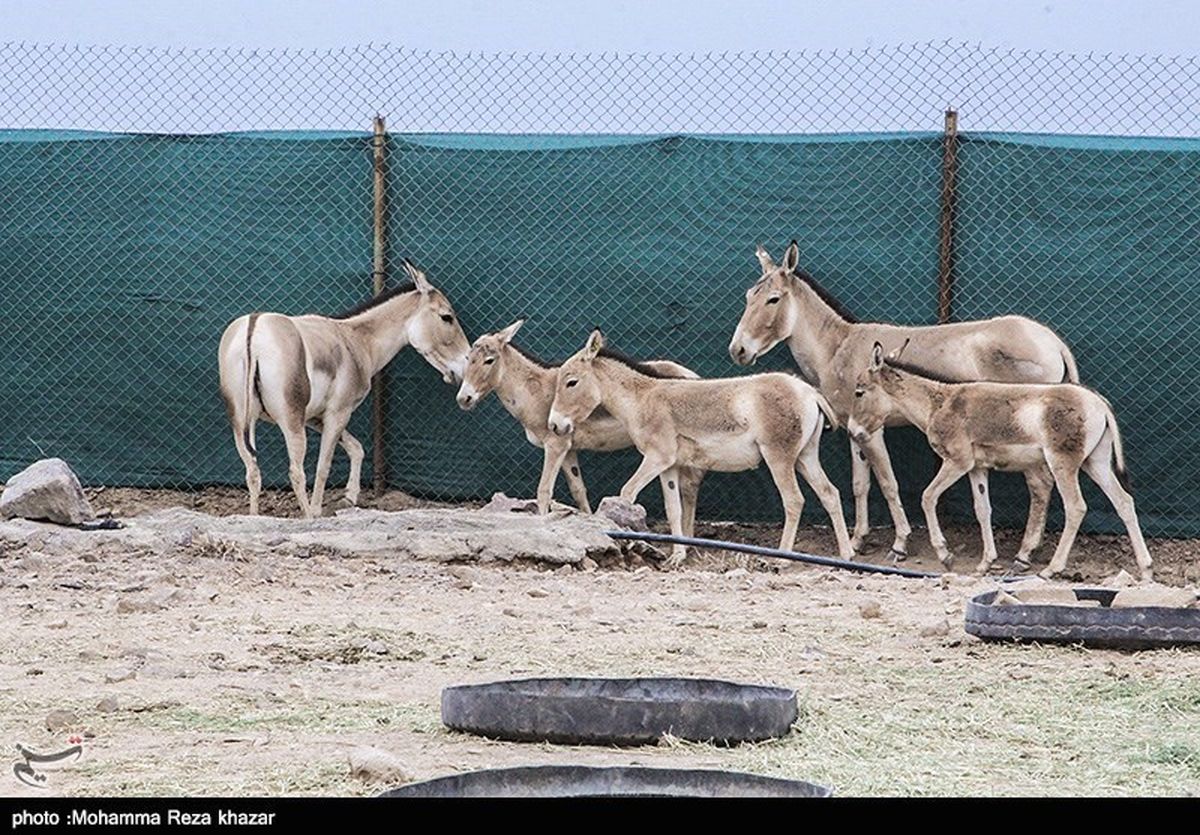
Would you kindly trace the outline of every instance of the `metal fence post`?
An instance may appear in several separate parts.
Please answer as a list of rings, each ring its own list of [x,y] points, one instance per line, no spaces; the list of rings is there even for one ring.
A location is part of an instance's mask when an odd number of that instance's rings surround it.
[[[940,201],[940,233],[938,271],[938,294],[937,309],[938,323],[949,322],[952,314],[954,270],[953,233],[955,211],[958,139],[957,128],[957,111],[946,110],[944,116],[944,131],[941,196]]]
[[[383,291],[386,285],[385,220],[386,198],[386,171],[385,164],[386,130],[384,116],[376,115],[373,121],[373,179],[374,183],[373,218],[373,291],[376,296]],[[372,435],[373,489],[377,498],[386,490],[386,465],[384,439],[384,399],[385,389],[384,372],[380,371],[372,380]]]

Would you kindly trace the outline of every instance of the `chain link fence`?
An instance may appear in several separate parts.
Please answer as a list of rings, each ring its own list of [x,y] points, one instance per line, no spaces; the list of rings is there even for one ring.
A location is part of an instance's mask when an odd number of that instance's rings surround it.
[[[848,51],[659,55],[550,55],[437,53],[375,45],[329,51],[104,48],[9,44],[0,47],[0,196],[0,479],[45,454],[70,460],[87,484],[190,488],[244,480],[216,385],[216,345],[227,321],[253,310],[335,313],[371,295],[373,250],[372,116],[387,117],[386,272],[397,283],[408,256],[453,300],[470,338],[528,316],[517,342],[554,362],[577,349],[595,323],[628,354],[677,359],[708,377],[739,374],[725,354],[763,243],[775,253],[798,238],[804,266],[862,319],[933,324],[937,316],[944,110],[958,111],[952,320],[1021,313],[1053,326],[1074,349],[1084,380],[1114,401],[1146,532],[1183,537],[1200,533],[1192,438],[1200,389],[1189,337],[1200,309],[1193,271],[1200,257],[1200,80],[1194,58],[1048,54],[944,43]],[[387,371],[387,483],[420,496],[453,500],[533,492],[541,457],[494,397],[472,413],[459,412],[450,388],[410,350]],[[766,470],[707,479],[699,512],[708,519],[775,520],[782,514]],[[899,430],[890,444],[904,497],[914,517],[935,461],[918,432]],[[593,499],[615,491],[637,464],[636,453],[581,456]],[[1021,478],[1000,476],[992,490],[998,523],[1022,524],[1027,499]],[[284,447],[274,428],[262,429],[259,443],[265,483],[286,486]],[[850,505],[849,459],[844,433],[827,437],[822,459]],[[1099,491],[1088,490],[1090,530],[1122,530]],[[971,518],[969,495],[962,484],[946,497],[948,514]],[[368,446],[375,440],[365,403],[350,428]],[[792,367],[783,346],[758,367]],[[330,483],[344,481],[347,466],[339,452]]]

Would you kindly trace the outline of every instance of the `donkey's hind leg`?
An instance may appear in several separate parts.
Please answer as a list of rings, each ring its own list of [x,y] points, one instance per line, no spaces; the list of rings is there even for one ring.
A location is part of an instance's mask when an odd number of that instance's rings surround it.
[[[335,414],[327,413],[322,417],[319,452],[310,503],[310,515],[321,516],[323,512],[323,496],[335,449],[348,422],[349,414]]]
[[[1074,462],[1062,459],[1051,459],[1050,468],[1063,501],[1065,513],[1064,527],[1057,546],[1049,565],[1038,574],[1048,580],[1065,569],[1068,557],[1080,526],[1086,513],[1087,506],[1079,486],[1079,467]]]
[[[279,426],[284,438],[289,460],[289,478],[295,496],[299,504],[302,516],[308,519],[312,516],[307,494],[304,466],[307,449],[307,439],[305,426],[302,420],[291,421],[287,425],[280,421]]]
[[[695,536],[695,524],[698,496],[701,484],[706,474],[706,470],[681,466],[679,473],[680,493],[683,514],[682,525],[683,535],[690,537]]]
[[[357,506],[361,488],[361,471],[365,455],[363,446],[349,431],[343,430],[339,440],[349,459],[349,474],[343,499],[345,503],[351,506]]]
[[[245,467],[245,479],[249,494],[249,515],[259,515],[259,501],[261,490],[261,473],[256,457],[250,450],[246,442],[246,436],[236,426],[233,431],[236,449]],[[254,426],[256,421],[250,420],[247,424],[246,434],[250,436],[250,442],[253,443]]]
[[[1045,532],[1047,513],[1050,499],[1054,486],[1054,480],[1048,468],[1043,465],[1026,471],[1025,476],[1030,497],[1030,509],[1024,536],[1014,560],[1014,568],[1019,571],[1027,570],[1031,563],[1031,553],[1040,546]]]
[[[1131,541],[1142,581],[1152,581],[1152,560],[1145,542],[1136,513],[1133,497],[1125,490],[1113,469],[1111,441],[1106,443],[1102,441],[1084,463],[1083,468],[1107,496],[1125,525]]]
[[[762,457],[767,465],[779,493],[785,513],[785,521],[779,545],[780,550],[792,550],[794,546],[799,522],[805,501],[796,477],[797,457],[794,448],[787,450],[772,446],[760,446]]]
[[[844,559],[852,559],[854,554],[844,517],[840,494],[825,472],[819,458],[820,432],[814,432],[805,448],[801,450],[796,466],[815,493],[829,516],[840,556]]]

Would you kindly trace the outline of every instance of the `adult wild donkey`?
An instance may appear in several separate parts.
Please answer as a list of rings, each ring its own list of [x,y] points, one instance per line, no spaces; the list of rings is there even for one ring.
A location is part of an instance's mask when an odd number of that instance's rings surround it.
[[[478,337],[471,349],[456,402],[465,410],[472,409],[494,390],[505,409],[520,422],[530,443],[544,450],[543,467],[537,490],[538,513],[547,514],[559,471],[565,466],[567,483],[578,507],[585,513],[592,513],[586,489],[581,476],[576,450],[613,451],[631,447],[633,442],[621,424],[611,415],[597,410],[568,436],[557,435],[549,430],[548,423],[558,370],[522,351],[511,341],[525,320],[518,320],[501,331]],[[679,473],[684,535],[690,536],[694,531],[695,505],[703,471],[685,468]],[[698,379],[698,375],[681,365],[667,360],[642,362],[646,367],[666,377]]]
[[[258,514],[261,478],[255,445],[255,426],[259,417],[279,425],[288,449],[290,483],[305,518],[321,515],[323,495],[335,445],[340,443],[351,460],[345,500],[357,504],[364,453],[361,443],[345,430],[352,413],[370,391],[371,380],[401,349],[410,344],[451,384],[461,378],[469,344],[448,298],[428,282],[424,274],[406,260],[404,264],[412,283],[392,288],[338,316],[255,313],[236,318],[223,332],[219,349],[220,387],[233,429],[235,444],[245,466],[251,514]],[[310,501],[307,495],[305,474],[306,424],[321,433],[320,452]]]
[[[1033,383],[1079,382],[1074,356],[1064,342],[1049,328],[1028,318],[1015,316],[931,326],[907,326],[860,322],[809,274],[798,269],[799,249],[793,240],[779,266],[760,245],[756,253],[763,275],[746,293],[746,306],[728,349],[735,363],[748,366],[785,339],[802,374],[824,394],[844,426],[852,409],[857,374],[870,363],[874,343],[899,344],[909,340],[908,360],[946,379]],[[905,556],[911,528],[904,511],[882,431],[863,441],[851,439],[855,524],[851,544],[858,551],[868,531],[869,464],[876,475],[896,528],[892,551],[897,558]],[[1047,467],[1025,471],[1031,499],[1030,519],[1040,518],[1044,527],[1045,512],[1054,482]],[[899,411],[888,414],[884,426],[906,425],[910,421]]]
[[[990,523],[991,509],[988,494],[988,469],[1020,471],[1049,467],[1064,503],[1066,521],[1057,548],[1042,576],[1048,578],[1062,571],[1086,510],[1078,479],[1080,469],[1085,470],[1109,498],[1128,531],[1142,580],[1152,580],[1151,558],[1141,531],[1127,479],[1120,433],[1110,403],[1096,392],[1076,384],[1025,384],[947,381],[899,359],[905,345],[885,356],[881,344],[874,343],[870,364],[858,377],[848,430],[854,438],[864,439],[881,429],[888,415],[899,412],[925,433],[933,449],[942,459],[942,467],[921,496],[932,544],[946,568],[952,560],[937,518],[936,505],[941,494],[964,475],[968,475],[984,545],[983,556],[977,570],[984,574],[997,556]]]
[[[841,556],[852,556],[837,489],[825,475],[819,457],[819,441],[825,417],[836,425],[836,418],[820,393],[797,377],[779,372],[723,379],[671,379],[604,347],[603,333],[596,329],[583,348],[560,367],[548,426],[556,435],[569,435],[601,407],[622,424],[644,459],[620,492],[621,498],[631,503],[654,478],[659,476],[672,534],[683,533],[681,498],[677,486],[683,467],[738,473],[766,462],[785,508],[785,521],[779,548],[792,549],[804,501],[795,476],[798,468],[830,516]],[[679,565],[686,556],[685,546],[675,544],[668,564]]]

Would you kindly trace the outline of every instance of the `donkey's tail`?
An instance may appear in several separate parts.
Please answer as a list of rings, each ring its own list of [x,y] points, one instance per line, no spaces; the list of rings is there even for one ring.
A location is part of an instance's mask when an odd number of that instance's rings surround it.
[[[1127,471],[1123,451],[1123,446],[1116,419],[1111,405],[1105,398],[1104,402],[1106,409],[1106,421],[1108,429],[1112,433],[1113,445],[1113,459],[1114,471],[1121,486],[1128,492],[1132,492],[1131,480]]]
[[[831,405],[825,397],[818,391],[814,389],[813,394],[821,411],[825,416],[831,428],[835,430],[840,428],[840,423]]]
[[[246,357],[245,394],[243,422],[242,430],[244,443],[251,455],[256,458],[257,453],[252,441],[250,416],[252,400],[255,395],[255,378],[257,374],[257,358],[253,351],[252,336],[259,314],[255,313],[249,316],[247,327],[246,342]]]
[[[1080,384],[1080,378],[1076,362],[1072,352],[1068,346],[1063,343],[1061,353],[1065,368],[1064,382],[1076,384]]]

